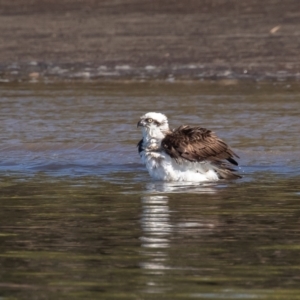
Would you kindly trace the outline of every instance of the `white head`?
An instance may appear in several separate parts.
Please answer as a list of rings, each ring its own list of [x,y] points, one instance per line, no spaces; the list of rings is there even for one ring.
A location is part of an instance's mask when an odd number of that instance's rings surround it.
[[[161,139],[164,138],[165,134],[169,131],[168,119],[167,118],[164,114],[153,112],[148,112],[140,118],[140,120],[137,125],[138,127],[142,127],[143,135],[145,137]]]

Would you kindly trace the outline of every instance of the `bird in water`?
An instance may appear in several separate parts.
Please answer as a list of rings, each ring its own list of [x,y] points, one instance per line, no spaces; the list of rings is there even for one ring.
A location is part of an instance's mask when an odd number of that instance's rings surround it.
[[[198,182],[217,181],[221,179],[236,179],[241,177],[232,166],[239,166],[235,158],[239,158],[227,144],[215,135],[215,133],[207,129],[197,126],[183,125],[174,130],[170,130],[167,117],[163,113],[149,112],[140,118],[137,126],[142,128],[142,133],[143,137],[138,144],[138,149],[140,156],[148,171],[151,177],[156,180],[171,181]]]

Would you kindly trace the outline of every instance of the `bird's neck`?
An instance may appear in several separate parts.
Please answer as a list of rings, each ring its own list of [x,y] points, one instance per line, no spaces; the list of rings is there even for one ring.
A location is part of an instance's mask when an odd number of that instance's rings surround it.
[[[166,133],[157,128],[153,129],[150,129],[143,131],[143,140],[144,144],[146,147],[155,148],[160,147],[161,142],[165,136],[166,134]]]

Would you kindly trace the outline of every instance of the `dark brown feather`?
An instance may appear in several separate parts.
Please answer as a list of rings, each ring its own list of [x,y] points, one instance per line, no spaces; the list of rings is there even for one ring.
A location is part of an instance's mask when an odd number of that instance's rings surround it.
[[[220,179],[235,179],[241,178],[243,177],[236,173],[237,171],[234,169],[227,163],[223,161],[213,161],[212,164]]]
[[[199,127],[185,125],[180,127],[172,132],[168,133],[162,141],[162,147],[167,154],[168,154],[178,162],[179,162],[183,159],[194,162],[199,162],[207,160],[213,162],[221,162],[222,160],[226,160],[235,165],[239,165],[234,159],[234,157],[239,158],[229,147],[225,142],[220,139],[211,131],[207,129]]]
[[[141,139],[137,145],[139,154],[144,150],[143,147],[143,139]]]

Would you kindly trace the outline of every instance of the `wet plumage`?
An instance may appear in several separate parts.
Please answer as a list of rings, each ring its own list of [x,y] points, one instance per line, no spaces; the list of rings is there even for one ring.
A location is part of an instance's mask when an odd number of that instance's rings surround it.
[[[140,155],[150,174],[154,179],[172,181],[194,181],[198,182],[205,181],[215,181],[221,179],[234,179],[240,177],[230,165],[237,166],[238,164],[235,159],[238,157],[223,140],[217,137],[215,133],[207,129],[197,126],[184,125],[172,131],[169,128],[167,117],[159,113],[146,113],[139,121],[138,126],[142,126],[143,138],[138,144],[138,148]]]

